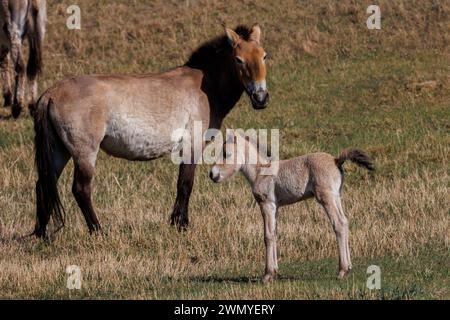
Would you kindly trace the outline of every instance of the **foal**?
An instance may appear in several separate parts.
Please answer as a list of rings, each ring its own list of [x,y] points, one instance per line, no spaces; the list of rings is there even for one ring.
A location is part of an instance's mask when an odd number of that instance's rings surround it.
[[[277,218],[278,208],[314,197],[324,208],[330,220],[337,238],[339,253],[339,278],[346,276],[351,268],[350,252],[348,242],[348,222],[341,205],[341,193],[344,175],[343,167],[344,161],[349,160],[369,170],[374,170],[374,164],[367,154],[359,149],[345,149],[337,159],[326,153],[314,153],[291,159],[270,163],[274,167],[269,176],[265,169],[269,168],[261,163],[268,163],[259,152],[258,147],[248,140],[238,136],[232,140],[225,143],[223,149],[224,159],[229,159],[221,164],[215,164],[211,170],[210,177],[213,181],[218,183],[228,180],[238,171],[242,172],[252,187],[253,194],[261,209],[264,221],[264,234],[266,250],[266,269],[263,281],[268,282],[275,279],[278,270],[276,242],[277,238]],[[237,148],[238,141],[242,141],[246,148]],[[250,164],[248,159],[258,159],[256,164]]]

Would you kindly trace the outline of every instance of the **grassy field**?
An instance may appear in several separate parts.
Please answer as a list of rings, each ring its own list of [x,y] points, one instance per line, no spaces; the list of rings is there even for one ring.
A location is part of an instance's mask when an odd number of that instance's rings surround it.
[[[222,32],[221,21],[231,25],[259,22],[263,29],[264,46],[270,55],[268,82],[272,99],[268,110],[255,112],[245,97],[227,119],[226,126],[236,128],[281,128],[281,157],[286,158],[313,151],[323,151],[336,154],[345,147],[356,146],[366,150],[376,159],[377,171],[373,176],[348,164],[343,204],[350,221],[350,245],[354,261],[354,271],[346,280],[337,280],[337,250],[332,229],[320,206],[313,202],[300,203],[282,210],[279,228],[280,281],[264,286],[259,280],[264,270],[264,252],[262,219],[245,181],[240,177],[225,185],[215,185],[207,178],[208,166],[199,168],[190,208],[191,228],[186,233],[179,233],[169,226],[169,217],[175,196],[177,167],[167,158],[147,163],[131,163],[101,154],[96,171],[94,201],[106,235],[91,238],[71,193],[72,164],[67,167],[59,186],[67,212],[67,225],[51,244],[32,239],[18,240],[34,227],[34,187],[36,176],[33,161],[33,135],[31,118],[24,116],[17,121],[8,118],[10,110],[0,109],[0,298],[265,299],[450,299],[450,207],[449,196],[450,106],[450,3],[446,1],[378,1],[382,11],[382,30],[368,30],[366,25],[368,1],[274,1],[147,0],[78,0],[82,13],[82,30],[72,31],[66,28],[66,8],[74,2],[67,0],[48,0],[48,35],[45,46],[45,73],[40,83],[41,91],[66,76],[90,73],[134,73],[155,72],[184,63],[192,50],[203,41]],[[65,268],[70,265],[80,265],[83,279],[81,290],[67,290]],[[367,268],[377,264],[382,270],[381,290],[366,289]]]

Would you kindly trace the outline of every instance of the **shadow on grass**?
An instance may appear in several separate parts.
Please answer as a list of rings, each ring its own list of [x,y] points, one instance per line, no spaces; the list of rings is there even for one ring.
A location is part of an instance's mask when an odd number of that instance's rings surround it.
[[[190,281],[202,283],[227,283],[225,282],[234,283],[262,283],[262,274],[260,277],[256,276],[251,277],[249,276],[201,276],[193,277],[189,278]],[[298,275],[283,274],[279,274],[274,282],[281,281],[308,281],[315,282],[313,281],[333,280],[337,280],[337,277],[333,276],[324,276],[320,274],[314,275],[310,274]]]
[[[3,245],[13,243],[27,243],[33,241],[31,240],[36,240],[34,233],[20,234],[15,233],[7,237],[6,235],[0,234],[0,244]]]
[[[201,277],[190,277],[189,280],[194,282],[205,283],[223,283],[227,282],[238,283],[256,283],[261,282],[261,279],[257,277],[239,276],[234,277],[220,276],[203,276],[205,277],[199,276]]]

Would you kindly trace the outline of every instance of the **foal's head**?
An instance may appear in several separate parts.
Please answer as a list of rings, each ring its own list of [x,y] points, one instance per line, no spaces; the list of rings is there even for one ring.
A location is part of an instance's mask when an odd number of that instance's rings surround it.
[[[261,36],[261,29],[256,23],[251,29],[248,38],[245,39],[231,29],[225,28],[226,35],[229,43],[233,49],[233,57],[235,66],[240,80],[250,98],[255,109],[265,109],[269,100],[269,95],[266,83],[266,62],[267,54],[260,44]]]
[[[217,183],[223,182],[229,180],[236,173],[242,170],[246,165],[257,165],[262,162],[261,157],[255,144],[247,137],[240,135],[233,136],[229,137],[223,145],[221,154],[218,155],[218,159],[210,172],[210,178]]]

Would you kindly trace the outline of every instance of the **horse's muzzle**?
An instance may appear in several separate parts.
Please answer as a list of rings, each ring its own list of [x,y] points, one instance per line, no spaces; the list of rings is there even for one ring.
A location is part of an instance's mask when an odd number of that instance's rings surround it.
[[[269,100],[269,92],[265,90],[259,90],[259,91],[252,93],[250,97],[251,97],[252,104],[254,109],[261,110],[259,109],[264,109],[267,107]]]

